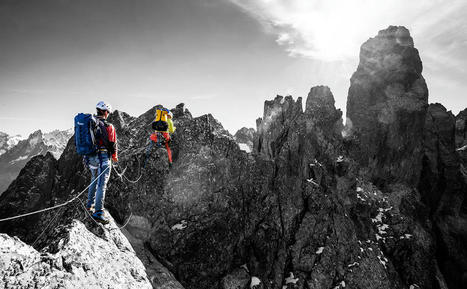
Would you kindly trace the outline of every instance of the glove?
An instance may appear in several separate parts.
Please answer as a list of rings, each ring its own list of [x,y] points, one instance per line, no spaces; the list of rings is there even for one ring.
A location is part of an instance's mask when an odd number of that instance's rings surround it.
[[[113,163],[114,162],[118,162],[118,157],[114,156],[112,156]]]

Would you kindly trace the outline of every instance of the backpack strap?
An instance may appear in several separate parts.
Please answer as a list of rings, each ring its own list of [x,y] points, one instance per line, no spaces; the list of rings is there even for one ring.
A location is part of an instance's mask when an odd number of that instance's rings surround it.
[[[97,146],[96,135],[96,124],[97,120],[95,116],[92,116],[90,121],[89,124],[89,128],[92,141],[92,143],[95,145],[93,146]]]
[[[108,124],[105,121],[105,120],[98,118],[96,118],[96,139],[100,141],[102,141],[102,146],[107,149],[110,154],[110,150],[109,148],[110,146],[108,136],[107,128]],[[100,145],[99,143],[98,146]]]

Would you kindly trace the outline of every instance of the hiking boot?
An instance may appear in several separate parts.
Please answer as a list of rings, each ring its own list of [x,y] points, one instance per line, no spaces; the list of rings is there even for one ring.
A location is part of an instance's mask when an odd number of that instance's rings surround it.
[[[94,211],[93,207],[87,207],[86,205],[86,211],[90,214],[92,214]]]
[[[104,212],[105,211],[99,210],[101,211],[97,211],[93,214],[92,215],[93,219],[100,223],[104,224],[108,224],[109,222],[109,220],[105,217]]]

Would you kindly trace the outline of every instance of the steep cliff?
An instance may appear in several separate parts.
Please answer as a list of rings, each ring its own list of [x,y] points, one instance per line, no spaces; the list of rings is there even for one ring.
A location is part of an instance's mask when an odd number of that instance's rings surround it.
[[[467,188],[467,180],[462,161],[462,151],[455,151],[460,142],[456,140],[456,119],[452,113],[447,111],[441,104],[430,104],[427,113],[424,135],[424,147],[422,176],[419,187],[422,196],[431,209],[431,215],[434,225],[434,233],[437,239],[438,247],[437,255],[441,269],[445,275],[450,288],[464,288],[467,284],[467,248],[463,245],[467,240],[467,200],[466,196]]]
[[[355,137],[356,141],[352,150],[352,156],[368,168],[367,175],[376,182],[403,181],[412,184],[417,184],[421,165],[421,151],[426,110],[428,103],[428,90],[422,74],[422,63],[409,32],[406,28],[392,26],[387,29],[380,31],[376,37],[370,39],[362,45],[360,53],[360,62],[357,69],[351,79],[347,104],[347,123],[349,137]]]
[[[459,113],[456,117],[456,133],[455,137],[456,141],[456,150],[461,158],[462,162],[462,168],[464,176],[467,176],[467,109],[465,109]]]

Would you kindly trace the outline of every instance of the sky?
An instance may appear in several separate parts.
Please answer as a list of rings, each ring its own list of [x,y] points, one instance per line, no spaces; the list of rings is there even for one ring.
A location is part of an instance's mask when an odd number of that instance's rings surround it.
[[[365,41],[390,25],[403,25],[410,29],[424,65],[423,74],[427,81],[431,102],[440,102],[455,114],[467,107],[467,1],[449,0],[159,0],[28,0],[0,0],[0,131],[26,136],[37,129],[47,130],[72,128],[74,115],[80,112],[94,112],[95,103],[105,99],[115,108],[137,117],[158,103],[170,108],[182,102],[196,116],[211,112],[232,134],[242,126],[255,127],[255,120],[262,115],[265,100],[272,99],[278,94],[306,98],[311,86],[328,85],[332,90],[338,108],[345,109],[349,81],[358,64],[359,47]]]

